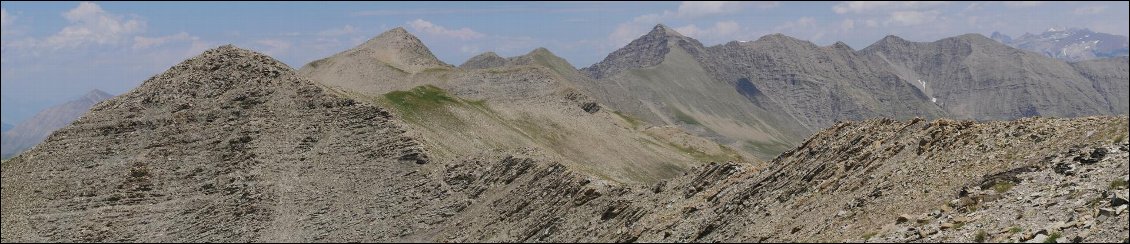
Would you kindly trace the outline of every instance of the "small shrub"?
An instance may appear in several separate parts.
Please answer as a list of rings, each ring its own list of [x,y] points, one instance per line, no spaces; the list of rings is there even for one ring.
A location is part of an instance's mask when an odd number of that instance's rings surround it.
[[[1110,183],[1110,189],[1115,190],[1123,189],[1128,187],[1128,183],[1126,180],[1118,179],[1119,180],[1115,180]]]
[[[862,237],[865,241],[870,239],[877,235],[879,233],[875,232],[867,232],[869,233],[865,233]]]
[[[1016,226],[1009,228],[1009,233],[1015,234],[1019,233],[1023,231],[1020,227]]]
[[[979,230],[976,234],[974,238],[974,241],[978,243],[983,243],[987,238],[987,233],[983,230]]]
[[[1049,234],[1049,236],[1044,241],[1044,243],[1057,243],[1056,240],[1062,237],[1062,234],[1059,232],[1053,232]]]
[[[993,186],[993,189],[998,193],[1004,193],[1010,190],[1014,186],[1012,182],[1004,181],[1000,181]]]

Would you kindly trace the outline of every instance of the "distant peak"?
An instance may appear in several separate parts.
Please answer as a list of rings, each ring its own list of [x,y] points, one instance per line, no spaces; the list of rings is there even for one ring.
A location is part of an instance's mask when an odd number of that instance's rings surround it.
[[[98,89],[94,89],[85,94],[84,97],[89,98],[104,98],[111,97],[112,95]]]
[[[831,47],[835,49],[841,49],[845,50],[854,51],[850,46],[845,43],[844,43],[840,41],[836,41]]]
[[[459,66],[459,68],[468,69],[475,69],[490,68],[502,66],[506,64],[507,60],[501,57],[493,52],[486,52],[475,56],[469,59]]]
[[[428,48],[416,37],[411,34],[402,27],[397,27],[390,30],[386,31],[362,44],[353,50],[368,52],[371,56],[377,60],[393,66],[409,73],[417,73],[431,67],[445,67],[449,66],[436,58]]]
[[[756,41],[757,42],[775,41],[796,42],[807,42],[807,41],[799,39],[779,33],[773,33],[775,34],[771,34],[763,36]]]
[[[908,41],[904,39],[895,35],[888,35],[881,39],[881,41],[886,42],[906,42]]]
[[[535,49],[528,53],[528,55],[543,54],[553,55],[555,56],[552,52],[547,49],[543,47],[539,47]]]
[[[957,37],[957,38],[968,41],[991,41],[996,42],[991,39],[981,34],[977,33],[967,33],[969,34],[965,34],[958,36]]]
[[[501,57],[496,53],[492,51],[488,51],[475,56],[477,57],[481,56],[482,57]]]

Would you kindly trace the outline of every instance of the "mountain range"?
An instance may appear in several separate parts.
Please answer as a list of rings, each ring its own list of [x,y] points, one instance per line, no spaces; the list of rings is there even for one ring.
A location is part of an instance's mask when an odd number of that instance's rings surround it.
[[[1051,57],[1072,62],[1130,55],[1130,41],[1127,37],[1103,33],[1094,32],[1085,28],[1052,28],[1042,33],[1036,34],[1026,33],[1018,38],[1014,38],[997,32],[992,33],[991,38],[1012,47],[1035,52]]]
[[[1128,234],[1127,192],[1130,122],[1127,118],[1127,58],[1121,57],[1070,63],[1010,47],[974,33],[922,44],[891,36],[859,51],[841,43],[824,47],[780,34],[708,47],[665,26],[661,25],[590,67],[578,69],[543,47],[513,58],[485,52],[457,66],[438,61],[420,40],[402,28],[393,28],[356,47],[294,69],[266,55],[228,45],[206,51],[146,80],[134,90],[94,105],[85,115],[55,132],[42,143],[0,164],[0,239],[4,242],[745,242],[887,241],[912,242],[1052,241],[1125,242]]]
[[[1005,120],[1036,116],[1068,117],[1127,113],[1126,56],[1078,63],[1069,63],[1009,47],[977,34],[969,34],[926,43],[908,41],[891,35],[859,51],[840,42],[824,47],[779,34],[769,35],[752,42],[734,42],[708,47],[665,26],[659,24],[649,33],[614,52],[602,61],[583,70],[592,80],[582,80],[599,101],[653,123],[678,125],[696,134],[769,160],[814,132],[842,120],[859,120],[879,117],[905,119],[917,117],[986,120]]]
[[[24,151],[38,144],[43,141],[53,132],[58,129],[66,126],[83,115],[87,113],[90,108],[96,104],[113,96],[99,90],[93,90],[79,98],[65,103],[48,108],[36,114],[32,117],[14,126],[9,127],[5,127],[2,137],[2,149],[0,149],[0,154],[4,158],[8,158]]]

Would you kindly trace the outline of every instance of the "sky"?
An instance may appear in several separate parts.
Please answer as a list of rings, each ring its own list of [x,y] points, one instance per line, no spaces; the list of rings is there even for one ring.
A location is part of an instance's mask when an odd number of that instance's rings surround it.
[[[31,116],[42,109],[74,99],[94,89],[120,95],[179,62],[219,45],[230,44],[268,54],[295,68],[345,50],[400,25],[419,38],[443,61],[455,66],[482,52],[493,51],[504,57],[521,55],[543,46],[579,68],[601,61],[605,56],[662,23],[709,46],[734,41],[755,40],[764,35],[780,33],[825,46],[840,40],[859,50],[889,34],[913,41],[929,41],[969,33],[989,34],[996,31],[1016,37],[1026,33],[1039,33],[1051,28],[1073,27],[1126,36],[1130,25],[1130,11],[1126,2],[679,2],[237,2],[4,2],[0,3],[0,97],[0,120],[11,125]]]

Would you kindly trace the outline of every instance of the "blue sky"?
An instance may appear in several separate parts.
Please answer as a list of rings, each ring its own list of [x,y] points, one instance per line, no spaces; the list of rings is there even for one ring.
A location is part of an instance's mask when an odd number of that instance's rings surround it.
[[[394,27],[403,26],[421,39],[442,60],[456,66],[475,54],[493,50],[503,56],[521,55],[538,47],[546,47],[579,68],[596,62],[660,22],[710,46],[734,40],[754,40],[766,34],[781,33],[825,46],[840,40],[859,50],[891,33],[912,41],[930,41],[967,33],[989,34],[996,30],[1015,37],[1027,32],[1038,33],[1052,27],[1076,27],[1125,36],[1130,28],[1130,11],[1126,2],[451,2],[352,2],[336,3],[314,2],[47,2],[0,2],[2,22],[2,85],[2,121],[9,123],[19,122],[46,107],[76,98],[95,88],[119,95],[180,61],[217,46],[228,43],[269,54],[297,69],[306,63],[349,48]]]

